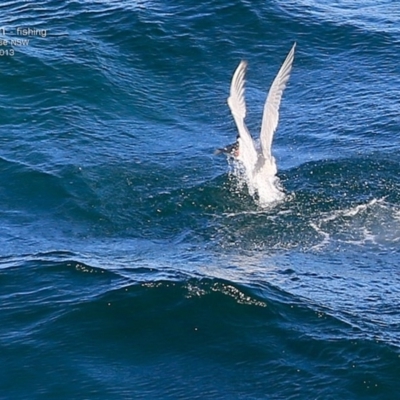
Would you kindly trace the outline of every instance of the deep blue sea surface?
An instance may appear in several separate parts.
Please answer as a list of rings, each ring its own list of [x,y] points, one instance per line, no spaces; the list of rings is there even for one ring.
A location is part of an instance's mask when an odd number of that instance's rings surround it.
[[[269,0],[265,1],[99,0],[2,1],[0,13],[0,399],[398,399],[400,389],[400,4],[394,0]],[[257,138],[267,90],[294,41],[297,46],[292,74],[281,105],[281,120],[272,145],[285,200],[262,209],[235,177],[225,157],[212,155],[215,149],[234,142],[237,131],[226,102],[233,72],[242,58],[249,62],[246,91],[248,128]]]

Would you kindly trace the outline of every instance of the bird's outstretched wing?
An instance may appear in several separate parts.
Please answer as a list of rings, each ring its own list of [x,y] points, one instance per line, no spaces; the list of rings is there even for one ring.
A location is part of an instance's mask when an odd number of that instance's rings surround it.
[[[295,42],[292,48],[286,58],[271,86],[264,107],[260,137],[261,147],[262,153],[265,159],[271,158],[271,148],[273,137],[279,121],[279,109],[283,92],[289,79],[295,52],[296,43]]]
[[[239,141],[240,154],[239,159],[249,166],[257,161],[257,154],[253,140],[244,121],[246,114],[246,107],[244,95],[245,74],[247,66],[246,61],[241,61],[233,76],[230,89],[230,95],[228,99],[228,104],[237,127],[239,135],[238,141]]]

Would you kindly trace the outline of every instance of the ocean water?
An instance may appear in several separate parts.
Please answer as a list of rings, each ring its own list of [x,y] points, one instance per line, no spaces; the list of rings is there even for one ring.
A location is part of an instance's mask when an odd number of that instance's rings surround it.
[[[327,1],[188,1],[41,0],[35,1],[4,1],[0,6],[0,321],[0,399],[396,399],[400,389],[400,142],[399,138],[400,58],[400,6],[395,0]],[[226,103],[231,77],[241,58],[249,61],[246,92],[248,129],[257,137],[267,90],[294,41],[297,45],[293,71],[281,105],[281,120],[272,146],[285,199],[262,209],[235,176],[226,158],[213,156],[214,149],[234,142],[237,131]]]

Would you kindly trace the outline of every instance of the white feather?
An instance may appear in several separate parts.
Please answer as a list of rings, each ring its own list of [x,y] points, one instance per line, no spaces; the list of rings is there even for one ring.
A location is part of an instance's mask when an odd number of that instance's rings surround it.
[[[261,147],[263,155],[267,159],[272,157],[271,148],[273,137],[279,122],[279,109],[283,93],[290,76],[293,63],[296,44],[295,42],[273,82],[270,88],[264,108],[260,137]]]
[[[244,121],[246,114],[246,107],[244,95],[245,74],[247,66],[246,61],[241,61],[233,76],[230,89],[230,95],[228,99],[228,103],[239,133],[238,143],[239,141],[239,155],[238,159],[242,162],[247,170],[253,170],[257,159],[257,152],[252,138]]]

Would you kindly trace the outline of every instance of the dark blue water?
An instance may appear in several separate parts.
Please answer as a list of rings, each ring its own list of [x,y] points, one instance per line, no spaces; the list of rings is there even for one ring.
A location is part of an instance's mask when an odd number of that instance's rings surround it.
[[[394,399],[398,397],[400,370],[400,143],[399,139],[400,57],[400,7],[396,1],[222,1],[203,1],[40,1],[3,2],[0,6],[0,244],[0,399]],[[249,62],[246,96],[249,128],[257,138],[267,89],[294,41],[297,47],[292,75],[281,105],[281,118],[273,149],[286,199],[263,210],[238,182],[224,157],[213,156],[214,149],[235,141],[236,129],[226,103],[232,73],[242,58]]]

